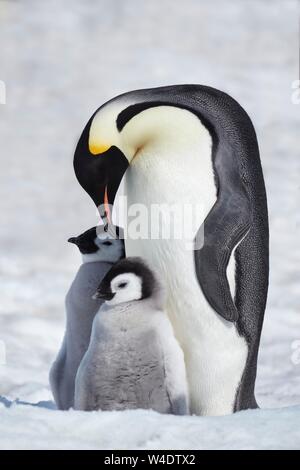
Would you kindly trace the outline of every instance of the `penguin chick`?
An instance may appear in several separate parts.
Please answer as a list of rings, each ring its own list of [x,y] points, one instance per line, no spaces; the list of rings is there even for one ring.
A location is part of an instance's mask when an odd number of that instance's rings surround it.
[[[93,320],[103,302],[103,299],[93,300],[92,296],[101,281],[114,263],[124,256],[124,242],[120,239],[113,239],[111,231],[105,231],[101,225],[90,229],[78,236],[69,239],[68,242],[76,244],[82,256],[82,263],[68,292],[65,299],[66,319],[66,329],[61,348],[57,357],[51,368],[49,378],[52,391],[58,409],[65,410],[74,406],[74,397],[75,379],[78,367],[89,344]]]
[[[139,258],[127,258],[114,265],[104,278],[94,296],[106,301],[94,319],[90,343],[77,372],[75,388],[75,409],[90,411],[99,409],[103,410],[152,409],[158,412],[182,415],[188,413],[187,385],[183,353],[174,336],[170,321],[163,309],[164,295],[160,282],[146,264]]]

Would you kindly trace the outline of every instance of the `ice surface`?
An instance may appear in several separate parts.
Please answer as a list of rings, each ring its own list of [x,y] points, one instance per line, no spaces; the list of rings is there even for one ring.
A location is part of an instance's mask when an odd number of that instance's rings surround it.
[[[8,448],[300,448],[299,424],[300,402],[300,210],[300,167],[299,142],[300,106],[292,103],[292,82],[297,79],[298,39],[296,1],[264,0],[212,0],[206,3],[195,0],[155,0],[148,2],[133,0],[53,0],[47,1],[0,1],[0,79],[6,83],[6,105],[0,104],[1,179],[0,194],[0,211],[2,218],[0,229],[1,256],[0,265],[0,341],[6,346],[6,365],[0,365],[1,425],[0,447]],[[259,358],[257,396],[260,406],[271,410],[243,412],[231,417],[209,418],[161,416],[151,412],[100,413],[60,412],[51,410],[48,371],[63,336],[64,320],[63,302],[65,293],[77,268],[79,257],[65,241],[97,222],[93,205],[76,181],[72,167],[74,146],[88,118],[101,103],[123,91],[176,83],[203,83],[222,89],[237,99],[248,111],[257,130],[269,201],[271,240],[271,269],[270,290]],[[19,402],[39,404],[38,406],[23,405]]]

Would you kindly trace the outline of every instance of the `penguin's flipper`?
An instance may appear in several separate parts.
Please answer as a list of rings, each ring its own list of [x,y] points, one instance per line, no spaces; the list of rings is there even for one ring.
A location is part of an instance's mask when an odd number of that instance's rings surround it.
[[[214,310],[227,321],[234,322],[238,321],[238,311],[231,294],[229,284],[226,273],[227,266],[231,255],[234,249],[245,236],[248,232],[251,226],[250,214],[251,214],[249,202],[241,186],[235,193],[227,194],[223,194],[217,201],[208,215],[204,223],[204,227],[201,227],[195,239],[195,264],[197,277],[204,295]]]
[[[100,408],[97,405],[97,400],[95,392],[95,371],[93,367],[93,355],[91,352],[91,346],[93,339],[93,333],[91,336],[91,341],[88,349],[84,355],[78,368],[75,379],[74,404],[74,409],[84,411],[92,411]],[[93,328],[94,328],[95,321],[94,319]]]
[[[69,397],[65,395],[66,371],[67,350],[66,339],[65,335],[63,341],[61,348],[57,357],[51,367],[49,374],[49,379],[50,387],[58,410],[68,409]]]

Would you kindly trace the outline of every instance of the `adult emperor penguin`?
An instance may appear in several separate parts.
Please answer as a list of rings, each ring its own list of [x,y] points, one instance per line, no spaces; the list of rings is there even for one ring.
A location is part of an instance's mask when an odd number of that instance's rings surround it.
[[[97,109],[88,122],[79,140],[74,157],[74,168],[78,180],[97,206],[113,204],[122,177],[125,172],[125,188],[128,206],[138,202],[150,209],[154,204],[201,205],[204,210],[195,217],[196,228],[189,235],[195,239],[194,250],[188,250],[184,239],[132,240],[129,235],[125,241],[126,256],[141,256],[167,280],[167,311],[185,355],[190,396],[191,412],[203,415],[228,414],[238,410],[257,407],[254,392],[258,350],[268,288],[268,219],[265,189],[256,136],[251,120],[241,106],[232,98],[219,90],[199,85],[177,85],[130,92],[116,97]],[[204,235],[203,247],[200,239]]]
[[[93,300],[92,296],[100,282],[115,263],[124,256],[124,244],[122,239],[111,237],[116,234],[106,232],[101,225],[90,229],[76,237],[72,237],[68,241],[75,244],[81,252],[83,261],[73,281],[65,299],[66,317],[66,329],[62,345],[58,355],[50,370],[50,383],[53,395],[58,409],[66,410],[74,406],[74,400],[75,378],[79,364],[89,344],[93,320],[103,302],[99,300]]]
[[[114,265],[104,278],[94,297],[105,300],[105,305],[101,307],[94,320],[90,344],[78,370],[75,389],[75,408],[87,411],[98,410],[152,409],[158,412],[183,415],[188,413],[188,401],[186,376],[183,353],[174,335],[170,321],[164,309],[164,297],[162,288],[156,276],[140,258],[127,258]]]

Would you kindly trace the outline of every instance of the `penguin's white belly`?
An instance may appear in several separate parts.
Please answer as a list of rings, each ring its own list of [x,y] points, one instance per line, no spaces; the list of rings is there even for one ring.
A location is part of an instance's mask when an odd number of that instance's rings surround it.
[[[151,240],[153,241],[141,240],[135,242],[129,241],[126,245],[127,256],[142,256],[160,274],[167,287],[167,311],[177,338],[184,352],[189,387],[191,412],[197,414],[208,415],[232,414],[236,393],[245,367],[248,349],[245,339],[238,335],[235,325],[222,319],[210,306],[204,296],[196,278],[193,257],[193,253],[185,251],[178,241]]]
[[[167,311],[177,338],[184,352],[189,386],[191,413],[205,415],[218,415],[232,413],[236,394],[245,367],[248,350],[246,340],[238,335],[235,325],[222,319],[209,305],[202,292],[196,276],[193,251],[186,245],[186,241],[181,239],[133,239],[130,229],[126,241],[126,256],[141,256],[160,274],[167,287]],[[202,133],[193,149],[188,149],[184,144],[181,148],[163,149],[160,144],[159,153],[153,148],[144,150],[143,154],[134,159],[126,173],[125,184],[125,191],[129,210],[133,203],[144,205],[150,210],[153,204],[203,204],[202,214],[196,216],[196,228],[200,226],[216,200],[216,192],[211,161],[211,142],[200,123]],[[228,269],[228,280],[234,279],[234,264],[232,260]],[[192,241],[197,230],[189,234]]]

